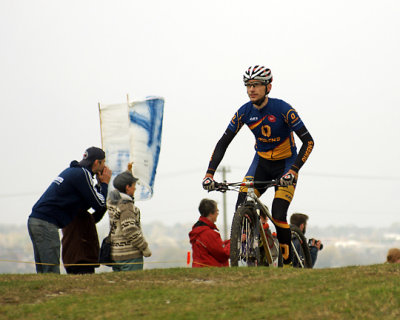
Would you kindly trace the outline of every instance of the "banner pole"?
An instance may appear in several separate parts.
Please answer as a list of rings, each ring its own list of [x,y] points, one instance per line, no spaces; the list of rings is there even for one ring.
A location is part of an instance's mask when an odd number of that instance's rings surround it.
[[[102,150],[103,148],[103,141],[102,126],[101,111],[100,106],[100,102],[98,102],[99,117],[100,123],[100,128],[101,142]]]
[[[133,169],[133,161],[131,157],[131,151],[129,154],[129,158],[128,169],[133,175],[134,170]],[[127,92],[126,96],[127,100],[128,118],[129,118],[129,110],[130,106],[129,99],[129,95]]]

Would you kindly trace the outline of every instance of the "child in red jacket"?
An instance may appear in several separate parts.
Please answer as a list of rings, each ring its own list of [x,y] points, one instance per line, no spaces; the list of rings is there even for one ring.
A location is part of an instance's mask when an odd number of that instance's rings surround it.
[[[218,267],[229,266],[230,248],[230,240],[222,241],[219,231],[215,225],[219,212],[216,201],[208,199],[202,199],[199,206],[200,217],[196,224],[192,227],[192,230],[189,234],[190,242],[192,246],[193,256],[193,260],[192,267],[205,267],[214,266]]]

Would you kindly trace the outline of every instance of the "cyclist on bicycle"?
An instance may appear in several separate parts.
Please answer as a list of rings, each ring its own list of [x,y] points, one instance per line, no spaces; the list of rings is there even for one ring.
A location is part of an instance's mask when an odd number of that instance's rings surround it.
[[[240,107],[233,117],[226,130],[214,149],[203,183],[203,188],[210,191],[215,188],[213,176],[224,155],[227,148],[241,127],[246,124],[253,133],[256,139],[255,148],[256,154],[243,181],[253,180],[258,181],[280,179],[280,186],[275,187],[275,195],[272,205],[272,214],[277,231],[277,235],[284,260],[284,264],[288,264],[292,261],[290,244],[291,238],[291,233],[287,218],[288,207],[293,198],[299,170],[306,161],[314,146],[314,141],[296,111],[292,106],[282,100],[268,97],[272,84],[273,77],[269,68],[257,65],[248,68],[243,77],[250,101]],[[241,188],[235,208],[246,200],[247,188]],[[303,143],[298,154],[297,153],[293,132],[293,130]],[[259,197],[266,190],[255,190]]]

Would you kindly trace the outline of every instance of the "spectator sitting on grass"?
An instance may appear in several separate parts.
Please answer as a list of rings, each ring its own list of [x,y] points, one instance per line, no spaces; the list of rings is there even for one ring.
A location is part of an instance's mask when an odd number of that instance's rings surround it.
[[[215,224],[219,213],[216,201],[208,199],[202,199],[199,206],[200,217],[196,224],[192,227],[192,230],[189,234],[190,242],[192,246],[193,256],[193,260],[192,267],[201,267],[214,266],[218,267],[229,266],[230,248],[230,240],[222,241],[221,237]]]

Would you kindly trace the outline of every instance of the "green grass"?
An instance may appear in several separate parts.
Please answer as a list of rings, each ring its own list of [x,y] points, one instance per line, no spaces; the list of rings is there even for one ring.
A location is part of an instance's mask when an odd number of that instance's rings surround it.
[[[368,266],[310,270],[255,268],[215,268],[195,269],[183,268],[146,270],[137,272],[109,273],[76,276],[47,274],[43,275],[0,275],[0,319],[186,319],[377,319],[393,319],[400,318],[400,264],[394,265],[385,264]]]

